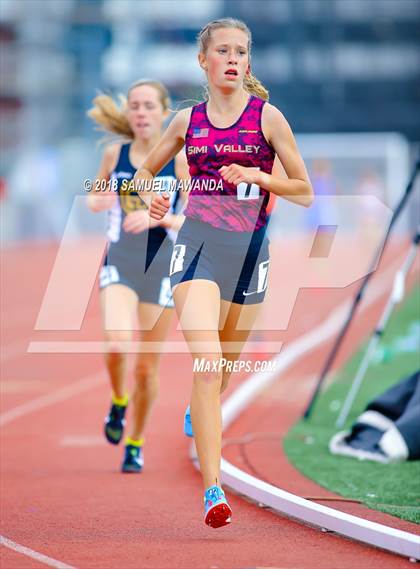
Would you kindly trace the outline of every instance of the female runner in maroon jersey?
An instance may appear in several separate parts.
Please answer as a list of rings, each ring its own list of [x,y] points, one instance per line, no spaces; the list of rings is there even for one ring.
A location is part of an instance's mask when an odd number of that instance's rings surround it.
[[[212,527],[220,527],[231,522],[231,511],[220,485],[221,436],[222,430],[220,394],[226,388],[231,369],[221,362],[233,362],[238,359],[255,320],[266,290],[269,261],[268,254],[268,240],[265,234],[267,218],[266,208],[270,193],[307,207],[312,203],[313,193],[307,172],[286,119],[276,107],[267,103],[268,93],[250,71],[251,33],[243,22],[229,18],[211,22],[203,28],[198,37],[199,47],[198,61],[208,78],[208,99],[203,103],[179,112],[136,174],[138,180],[151,180],[185,144],[192,185],[185,214],[186,219],[178,235],[171,263],[171,283],[176,307],[187,343],[195,362],[210,362],[194,373],[191,401],[192,426],[205,490],[205,523]],[[151,218],[162,219],[169,207],[168,198],[149,196]],[[218,183],[216,190],[210,191],[210,180]],[[282,166],[287,175],[286,180],[280,174]]]

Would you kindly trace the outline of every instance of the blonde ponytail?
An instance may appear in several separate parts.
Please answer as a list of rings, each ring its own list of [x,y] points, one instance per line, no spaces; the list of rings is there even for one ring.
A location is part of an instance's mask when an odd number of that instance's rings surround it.
[[[108,133],[117,135],[131,140],[134,138],[134,134],[125,115],[126,99],[121,95],[119,96],[120,102],[120,106],[110,95],[100,94],[94,98],[93,103],[94,106],[87,112],[87,115],[96,122],[100,129]]]
[[[254,95],[266,101],[270,100],[269,99],[269,93],[267,89],[263,85],[251,72],[250,72],[245,75],[244,82],[244,88],[250,95]]]
[[[170,108],[170,97],[167,88],[159,81],[151,79],[143,79],[137,81],[130,86],[126,97],[120,94],[119,97],[119,105],[110,95],[100,94],[93,99],[93,107],[86,113],[90,118],[94,120],[99,127],[108,134],[113,134],[130,140],[134,140],[134,134],[126,117],[127,101],[132,90],[138,87],[145,86],[152,86],[158,93],[164,112]],[[108,139],[104,141],[110,142]]]

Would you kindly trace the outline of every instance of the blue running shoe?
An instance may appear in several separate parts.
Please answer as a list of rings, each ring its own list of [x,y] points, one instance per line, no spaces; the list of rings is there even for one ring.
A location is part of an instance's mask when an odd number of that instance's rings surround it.
[[[124,458],[121,469],[125,473],[139,473],[143,470],[144,462],[143,455],[141,446],[126,445]]]
[[[109,443],[116,445],[118,445],[122,438],[126,422],[124,417],[126,412],[127,406],[123,406],[115,404],[112,404],[109,414],[105,419],[105,426],[104,428],[105,436]]]
[[[192,427],[190,411],[190,406],[188,406],[185,412],[184,419],[184,434],[188,437],[193,437],[194,435]]]
[[[221,488],[215,485],[207,489],[204,496],[205,512],[205,518],[204,520],[206,524],[213,528],[217,528],[230,524],[231,520],[232,511],[226,500],[225,494]]]

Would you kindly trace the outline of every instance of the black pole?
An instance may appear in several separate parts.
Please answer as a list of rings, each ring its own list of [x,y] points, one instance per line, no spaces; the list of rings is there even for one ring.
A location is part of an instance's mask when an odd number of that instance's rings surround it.
[[[364,293],[368,283],[374,272],[374,270],[382,255],[388,242],[391,230],[404,207],[412,191],[416,177],[420,168],[420,157],[416,162],[411,177],[404,193],[393,214],[386,233],[383,243],[379,248],[374,257],[370,270],[364,278],[360,287],[354,299],[348,316],[328,356],[309,402],[304,413],[303,418],[307,420],[310,416],[324,381],[333,363],[344,338]]]

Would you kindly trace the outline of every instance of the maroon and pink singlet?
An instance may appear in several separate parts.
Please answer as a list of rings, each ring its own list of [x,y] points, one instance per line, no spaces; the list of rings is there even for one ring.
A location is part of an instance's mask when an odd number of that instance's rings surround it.
[[[262,131],[261,120],[262,112],[265,101],[255,96],[250,96],[247,106],[237,121],[228,128],[220,128],[213,126],[207,115],[207,102],[196,105],[192,109],[190,121],[185,140],[186,151],[192,183],[187,207],[184,213],[187,218],[207,223],[216,228],[236,232],[250,232],[261,229],[268,222],[266,209],[269,198],[269,192],[254,184],[241,183],[237,186],[222,180],[219,169],[234,163],[246,167],[257,168],[264,172],[271,174],[275,155],[274,149],[267,142]],[[219,189],[207,191],[203,181],[215,180],[219,185]],[[198,180],[202,183],[193,185]]]

